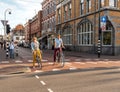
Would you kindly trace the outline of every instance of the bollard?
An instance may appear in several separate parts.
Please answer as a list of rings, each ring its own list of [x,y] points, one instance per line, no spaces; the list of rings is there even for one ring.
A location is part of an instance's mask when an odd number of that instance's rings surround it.
[[[18,56],[18,46],[16,46],[16,56]]]
[[[9,43],[7,41],[6,46],[6,58],[8,58],[9,54]]]
[[[99,39],[98,41],[98,58],[100,58],[101,50],[101,44]]]

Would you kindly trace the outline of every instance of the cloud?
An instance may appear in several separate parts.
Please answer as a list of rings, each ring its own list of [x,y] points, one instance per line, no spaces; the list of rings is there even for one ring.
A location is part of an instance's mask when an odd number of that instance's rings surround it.
[[[2,1],[0,0],[0,8],[1,6],[0,10],[1,14],[0,12],[0,20],[4,20],[4,14],[6,9],[10,8],[12,10],[12,14],[10,16],[7,12],[6,15],[6,19],[9,20],[9,23],[12,28],[13,28],[18,24],[23,24],[23,26],[26,22],[26,20],[30,19],[35,16],[35,13],[36,15],[38,11],[42,9],[41,4],[42,0],[2,0]],[[3,28],[3,26],[1,22],[0,24],[0,28]]]

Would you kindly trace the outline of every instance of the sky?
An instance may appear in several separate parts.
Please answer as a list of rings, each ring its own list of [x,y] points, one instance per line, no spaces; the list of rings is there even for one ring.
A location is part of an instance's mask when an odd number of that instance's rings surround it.
[[[38,11],[42,9],[41,2],[44,0],[0,0],[0,36],[1,34],[4,35],[4,27],[2,23],[1,24],[1,20],[4,20],[5,19],[5,15],[3,14],[7,14],[6,15],[6,20],[8,20],[8,24],[10,24],[11,29],[16,27],[16,25],[20,24],[24,25],[28,20],[33,18],[38,12]],[[11,11],[11,14],[9,14],[9,11]],[[6,10],[6,13],[5,12]]]

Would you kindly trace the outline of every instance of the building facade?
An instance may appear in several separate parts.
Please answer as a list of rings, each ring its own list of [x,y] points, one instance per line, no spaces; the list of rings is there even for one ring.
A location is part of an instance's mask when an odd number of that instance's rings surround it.
[[[51,49],[53,44],[52,42],[53,36],[56,31],[56,0],[43,0],[42,5],[43,16],[42,19],[42,36],[41,40],[42,38],[42,43],[49,49]]]
[[[41,10],[37,13],[39,14],[36,14],[33,18],[28,20],[28,21],[25,25],[26,37],[25,37],[28,43],[30,43],[33,37],[41,38],[39,37],[41,37],[42,25],[42,11]]]
[[[56,0],[57,7],[56,14],[56,27],[57,33],[59,33],[61,34],[65,45],[66,45],[67,49],[77,51],[91,53],[97,53],[98,41],[100,38],[101,48],[101,53],[103,54],[116,55],[120,54],[120,12],[120,0]]]

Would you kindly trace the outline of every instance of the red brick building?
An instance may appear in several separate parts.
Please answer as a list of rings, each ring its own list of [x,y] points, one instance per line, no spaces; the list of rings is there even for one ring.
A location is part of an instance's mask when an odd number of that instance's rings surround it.
[[[49,49],[51,49],[53,44],[53,36],[56,31],[56,0],[43,0],[42,5],[43,16],[42,19],[42,36],[41,40],[42,38],[42,43]]]
[[[42,37],[41,36],[42,26],[41,22],[42,24],[42,11],[39,11],[38,14],[37,14],[25,24],[25,28],[27,35],[26,33],[27,38],[26,36],[27,40],[29,40],[30,43],[33,36],[34,38],[34,36],[38,38]]]

